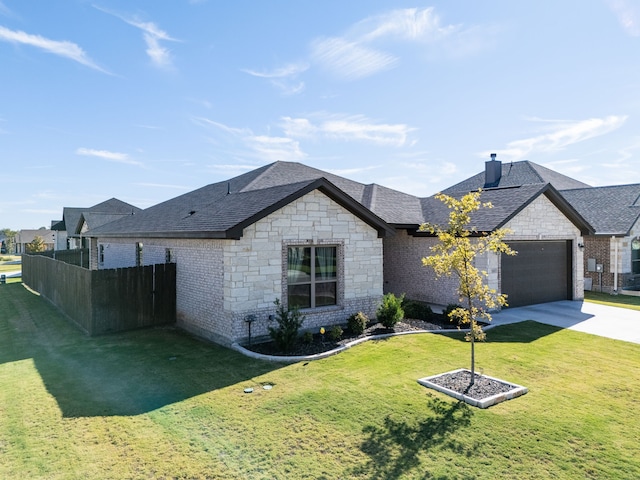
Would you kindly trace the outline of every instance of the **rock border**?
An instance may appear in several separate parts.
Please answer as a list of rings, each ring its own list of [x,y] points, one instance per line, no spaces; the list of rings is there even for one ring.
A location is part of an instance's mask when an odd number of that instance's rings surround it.
[[[502,402],[522,396],[529,391],[526,387],[485,375],[482,376],[493,381],[498,382],[504,385],[512,386],[513,388],[506,392],[499,393],[491,396],[480,399],[475,398],[444,387],[433,382],[431,380],[440,377],[444,375],[453,374],[464,371],[470,373],[469,369],[456,369],[456,370],[418,379],[417,382],[425,387],[433,389],[473,406],[484,409]]]
[[[317,360],[329,357],[341,352],[366,341],[373,340],[381,340],[395,336],[427,333],[434,334],[450,333],[459,331],[466,332],[466,329],[457,330],[447,329],[440,329],[438,330],[415,330],[400,332],[395,332],[386,334],[370,335],[359,338],[335,349],[313,355],[301,356],[280,356],[263,354],[252,351],[245,348],[239,344],[234,342],[231,346],[231,348],[251,358],[268,361],[284,363],[297,363],[303,361],[310,361]]]

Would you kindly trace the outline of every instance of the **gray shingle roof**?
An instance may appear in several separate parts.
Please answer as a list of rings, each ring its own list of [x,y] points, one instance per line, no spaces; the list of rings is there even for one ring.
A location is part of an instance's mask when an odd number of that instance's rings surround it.
[[[87,232],[87,236],[135,236],[195,238],[240,238],[245,227],[313,189],[319,189],[376,228],[380,234],[391,234],[390,224],[400,228],[415,229],[426,221],[437,223],[446,221],[449,212],[444,205],[433,197],[423,199],[375,184],[367,185],[295,162],[275,162],[226,181],[211,184],[154,206],[106,225],[98,226]],[[473,220],[480,231],[490,231],[503,225],[539,195],[546,194],[583,230],[589,229],[583,220],[557,193],[548,183],[540,183],[536,173],[533,184],[486,190],[481,197],[481,201],[491,201],[495,208],[478,212]],[[531,166],[528,171],[536,172]]]
[[[542,184],[538,183],[514,187],[483,190],[480,197],[481,203],[490,202],[494,208],[482,208],[472,215],[472,224],[468,227],[475,228],[479,232],[489,232],[502,227],[532,202],[541,195],[546,195],[552,203],[584,233],[591,231],[590,227],[576,211],[551,184]],[[444,226],[448,223],[449,210],[446,205],[434,197],[423,199],[424,216],[431,224]],[[467,192],[459,192],[449,195],[460,198]]]
[[[245,227],[311,191],[318,189],[377,229],[380,235],[391,235],[394,231],[382,219],[367,209],[325,178],[310,174],[293,163],[292,173],[287,177],[283,162],[278,162],[229,180],[209,185],[151,207],[143,211],[112,223],[95,228],[87,232],[87,236],[100,236],[202,238],[240,238]],[[286,183],[295,176],[298,181]]]
[[[512,187],[533,184],[543,184],[550,183],[558,190],[581,188],[589,187],[589,185],[566,176],[530,161],[519,161],[521,162],[502,163],[502,175],[498,184],[493,186],[497,188]],[[442,191],[449,195],[458,192],[465,192],[474,191],[485,187],[485,170],[463,181]]]
[[[581,189],[563,190],[561,193],[594,228],[597,235],[629,235],[631,229],[640,217],[640,184],[585,188]]]
[[[91,213],[93,220],[87,224],[91,227],[104,224],[115,220],[124,215],[130,215],[142,211],[140,208],[115,198],[112,198],[88,208],[76,207],[64,207],[63,212],[63,218],[64,228],[68,233],[69,236],[78,236],[82,227],[83,221],[87,221]],[[116,215],[109,219],[108,215]],[[98,213],[102,217],[96,217]]]

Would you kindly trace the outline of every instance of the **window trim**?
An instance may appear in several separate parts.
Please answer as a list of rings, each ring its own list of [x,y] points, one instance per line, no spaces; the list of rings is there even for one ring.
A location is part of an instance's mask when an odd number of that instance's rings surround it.
[[[336,303],[329,305],[315,306],[315,299],[313,286],[316,282],[313,276],[309,283],[304,282],[294,283],[299,285],[308,284],[312,285],[311,307],[301,307],[300,310],[307,311],[312,311],[341,308],[344,303],[344,241],[326,240],[313,241],[309,240],[300,242],[292,241],[284,241],[282,247],[282,305],[288,308],[289,304],[289,298],[288,289],[289,285],[288,276],[288,256],[289,248],[295,247],[312,248],[312,253],[316,247],[335,247],[336,251],[336,275],[335,280],[323,281],[317,283],[330,283],[335,282],[336,288]]]

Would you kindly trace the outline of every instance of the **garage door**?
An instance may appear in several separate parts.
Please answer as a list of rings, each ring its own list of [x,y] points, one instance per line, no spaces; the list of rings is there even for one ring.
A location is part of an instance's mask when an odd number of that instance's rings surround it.
[[[514,307],[568,299],[572,299],[572,288],[571,241],[522,241],[520,242],[508,242],[512,249],[519,253],[515,256],[502,255],[502,292],[508,295],[507,299],[509,306]]]

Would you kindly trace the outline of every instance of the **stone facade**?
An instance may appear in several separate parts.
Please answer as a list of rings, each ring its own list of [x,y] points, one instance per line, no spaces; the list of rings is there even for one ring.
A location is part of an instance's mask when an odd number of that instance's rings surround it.
[[[269,319],[275,312],[274,300],[280,299],[286,304],[286,254],[288,245],[334,245],[338,251],[338,305],[302,311],[306,317],[303,329],[315,330],[322,326],[345,323],[348,316],[360,310],[373,318],[383,292],[382,243],[376,230],[318,191],[313,191],[244,229],[243,235],[239,240],[133,239],[100,238],[92,248],[93,268],[111,268],[136,266],[137,242],[142,242],[142,264],[164,263],[168,259],[177,264],[177,324],[186,330],[222,344],[246,341],[249,334],[247,320],[250,315],[255,319],[251,325],[251,337],[266,337],[269,326],[276,326]]]
[[[584,300],[584,259],[583,250],[577,246],[585,242],[579,230],[546,196],[541,195],[504,226],[514,232],[507,236],[505,240],[572,240],[572,272],[573,300]]]
[[[444,306],[451,303],[460,303],[456,293],[457,281],[454,277],[437,278],[432,269],[422,265],[422,258],[429,255],[431,246],[438,241],[432,237],[413,237],[403,230],[397,232],[396,236],[384,239],[384,268],[385,292],[391,292],[397,295],[404,293],[408,298]],[[579,230],[553,204],[544,194],[536,199],[504,226],[512,231],[504,240],[573,240],[573,299],[583,299],[583,262],[582,251],[576,246],[583,241]],[[476,266],[481,270],[487,272],[487,283],[492,288],[501,291],[500,264],[500,255],[490,253],[476,259]]]

